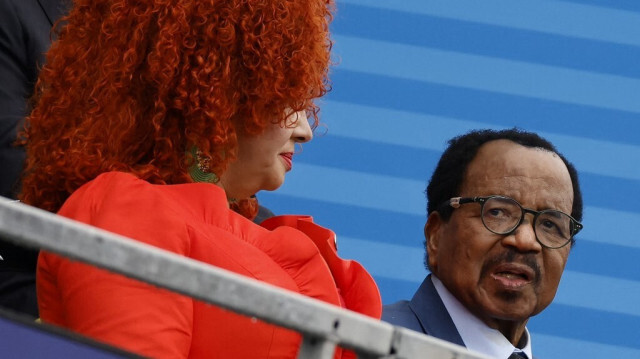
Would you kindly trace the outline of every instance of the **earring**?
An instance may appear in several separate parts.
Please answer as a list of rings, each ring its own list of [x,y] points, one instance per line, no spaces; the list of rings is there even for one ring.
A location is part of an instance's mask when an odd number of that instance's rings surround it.
[[[190,176],[194,182],[205,182],[214,184],[219,182],[219,177],[214,173],[210,171],[210,158],[202,158],[202,153],[194,146],[190,150],[192,157],[193,155],[194,162],[188,170]]]

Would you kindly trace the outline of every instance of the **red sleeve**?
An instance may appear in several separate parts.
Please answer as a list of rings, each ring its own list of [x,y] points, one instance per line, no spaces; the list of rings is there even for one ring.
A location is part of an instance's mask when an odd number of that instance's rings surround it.
[[[382,303],[378,288],[374,280],[361,264],[355,261],[341,259],[337,254],[336,236],[334,232],[314,223],[312,217],[306,216],[285,215],[271,217],[262,222],[261,226],[271,230],[281,226],[294,227],[308,236],[315,244],[328,266],[331,272],[342,302],[343,307],[377,319],[381,319],[382,309]],[[334,359],[350,359],[358,357],[353,351],[337,348]]]
[[[46,253],[41,255],[38,267],[39,284],[38,291],[43,320],[66,326],[71,329],[94,338],[143,355],[156,358],[187,358],[191,344],[193,305],[193,299],[84,264]],[[128,175],[111,173],[99,177],[73,194],[61,210],[59,214],[183,255],[188,255],[190,242],[184,220],[173,212],[172,202],[157,191],[157,187]]]
[[[308,236],[315,244],[330,269],[337,288],[346,308],[380,320],[382,312],[382,303],[378,288],[374,280],[361,264],[353,260],[345,260],[339,257],[337,253],[336,237],[333,231],[314,223],[312,217],[308,216],[285,215],[271,217],[262,222],[261,226],[271,230],[281,226],[294,227]]]

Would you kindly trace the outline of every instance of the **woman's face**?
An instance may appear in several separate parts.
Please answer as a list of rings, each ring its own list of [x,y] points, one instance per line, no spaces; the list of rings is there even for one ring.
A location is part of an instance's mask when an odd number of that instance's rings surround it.
[[[292,114],[288,117],[285,124],[271,124],[267,126],[264,132],[256,136],[238,135],[238,155],[236,160],[229,164],[228,168],[220,178],[219,184],[223,187],[229,198],[244,199],[261,190],[274,190],[280,187],[284,181],[285,174],[292,169],[292,161],[296,143],[302,143],[310,141],[313,135],[305,112],[301,111]]]

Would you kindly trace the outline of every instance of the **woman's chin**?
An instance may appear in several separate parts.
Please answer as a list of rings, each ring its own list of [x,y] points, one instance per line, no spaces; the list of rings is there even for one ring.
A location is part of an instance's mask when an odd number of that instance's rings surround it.
[[[266,182],[261,190],[268,191],[274,191],[281,187],[284,183],[284,175],[282,176],[277,177],[279,178],[274,178]]]

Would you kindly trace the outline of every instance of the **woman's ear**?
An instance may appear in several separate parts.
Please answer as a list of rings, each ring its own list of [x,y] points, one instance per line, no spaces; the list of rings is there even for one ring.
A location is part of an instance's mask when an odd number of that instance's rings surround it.
[[[428,265],[429,269],[433,272],[435,272],[437,268],[438,259],[437,255],[438,253],[439,241],[441,237],[441,231],[443,223],[443,219],[437,211],[433,211],[429,216],[424,228],[424,233],[426,242],[426,246]]]

